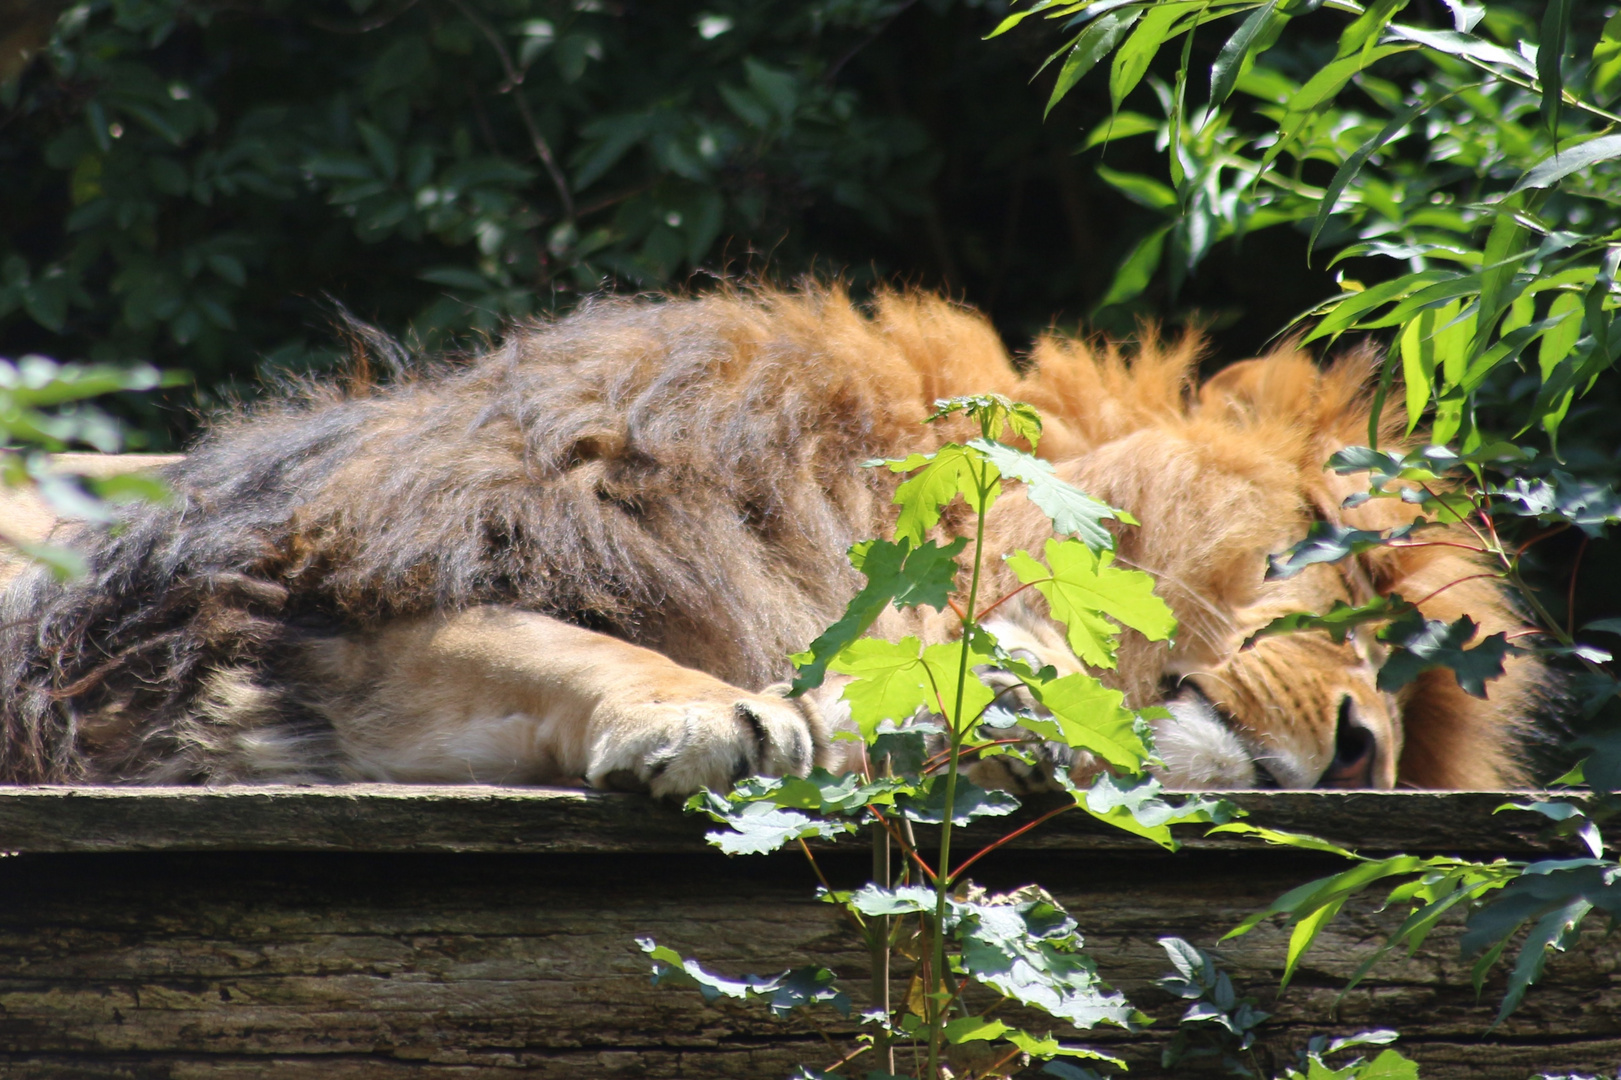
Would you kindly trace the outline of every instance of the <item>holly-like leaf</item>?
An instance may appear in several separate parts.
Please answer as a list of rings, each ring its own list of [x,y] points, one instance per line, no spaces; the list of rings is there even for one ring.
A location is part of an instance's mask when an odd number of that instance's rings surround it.
[[[968,541],[962,537],[941,548],[932,540],[917,546],[907,539],[894,542],[871,540],[854,545],[848,553],[852,565],[867,577],[867,582],[847,606],[844,614],[813,641],[808,649],[788,657],[798,669],[791,691],[795,696],[822,684],[828,662],[863,635],[890,602],[899,608],[927,605],[944,610],[957,575],[956,559]]]
[[[1378,673],[1377,684],[1380,690],[1393,693],[1414,680],[1424,671],[1445,666],[1453,671],[1459,685],[1465,692],[1482,699],[1486,697],[1485,681],[1502,675],[1504,659],[1516,651],[1502,633],[1490,635],[1473,648],[1463,648],[1475,635],[1478,626],[1467,615],[1450,624],[1443,621],[1426,619],[1415,611],[1389,624],[1379,632],[1378,638],[1394,647]]]
[[[768,853],[800,839],[816,837],[833,838],[856,831],[856,823],[847,820],[815,818],[796,810],[784,809],[766,801],[733,803],[706,790],[695,795],[687,803],[688,810],[699,810],[728,826],[729,830],[706,833],[706,839],[728,855]]]
[[[1045,543],[1046,566],[1021,550],[1007,557],[1008,564],[1022,583],[1031,584],[1047,599],[1052,617],[1065,625],[1069,644],[1079,658],[1093,667],[1114,668],[1118,628],[1103,616],[1110,616],[1153,641],[1169,639],[1177,624],[1167,604],[1153,593],[1154,580],[1146,573],[1114,567],[1112,551],[1097,553],[1079,541],[1050,539]]]
[[[1415,610],[1413,606],[1396,593],[1385,596],[1377,596],[1363,604],[1353,606],[1337,599],[1325,614],[1292,613],[1276,618],[1246,638],[1241,648],[1250,649],[1261,637],[1312,630],[1325,630],[1337,644],[1343,644],[1348,634],[1358,626],[1372,622],[1383,622]]]
[[[1128,514],[1087,495],[1078,488],[1058,478],[1052,465],[1048,462],[1000,443],[984,440],[975,440],[968,444],[978,450],[998,469],[1002,476],[1019,480],[1026,485],[1028,498],[1052,520],[1054,532],[1063,535],[1074,534],[1096,552],[1114,549],[1114,537],[1101,523],[1107,520],[1119,520],[1127,524],[1138,524]]]
[[[696,961],[683,958],[674,950],[658,945],[652,938],[637,938],[636,942],[653,961],[652,980],[654,985],[673,984],[697,989],[708,1004],[722,997],[743,1000],[763,997],[774,1016],[786,1016],[795,1008],[821,1003],[829,1004],[844,1017],[850,1015],[850,1003],[847,997],[833,986],[836,976],[827,968],[810,966],[789,970],[768,978],[750,974],[740,979],[729,979],[706,971]]]
[[[987,510],[1000,493],[999,473],[978,451],[955,443],[947,443],[931,454],[915,454],[885,463],[892,471],[915,473],[897,487],[893,500],[901,509],[895,528],[896,540],[909,539],[914,546],[922,546],[928,533],[938,525],[942,510],[960,494],[973,511]]]
[[[1268,581],[1291,578],[1313,564],[1335,562],[1370,549],[1405,539],[1414,531],[1430,523],[1421,520],[1386,531],[1362,530],[1326,521],[1314,522],[1306,537],[1282,553],[1267,556],[1268,568],[1265,576]]]
[[[1590,537],[1600,537],[1606,526],[1621,521],[1621,498],[1610,485],[1579,479],[1557,468],[1544,479],[1516,477],[1502,485],[1491,488],[1492,493],[1501,497],[1498,507],[1517,516],[1532,517],[1545,524],[1559,521],[1575,525]]]

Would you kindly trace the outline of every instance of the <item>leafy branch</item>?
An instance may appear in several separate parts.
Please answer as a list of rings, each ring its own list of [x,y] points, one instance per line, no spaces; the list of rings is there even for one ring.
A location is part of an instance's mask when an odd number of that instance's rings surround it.
[[[1174,851],[1173,824],[1229,822],[1236,812],[1227,803],[1198,797],[1173,804],[1144,769],[1155,759],[1144,719],[1091,673],[1059,675],[1006,652],[981,620],[1014,593],[1036,589],[1080,656],[1095,669],[1112,668],[1123,627],[1162,641],[1176,624],[1147,574],[1113,565],[1114,538],[1104,522],[1131,523],[1130,517],[1073,489],[1009,437],[1034,449],[1040,440],[1040,418],[1025,404],[987,395],[940,402],[933,419],[962,412],[979,423],[981,438],[897,460],[870,463],[902,475],[893,495],[899,510],[895,539],[865,541],[850,549],[851,562],[867,579],[840,619],[793,659],[799,669],[796,691],[812,690],[831,674],[846,679],[841,692],[869,763],[864,773],[746,780],[725,796],[703,791],[687,804],[724,826],[709,837],[727,853],[762,852],[795,843],[814,867],[825,900],[840,905],[865,936],[881,971],[897,943],[914,965],[899,1009],[883,1008],[888,985],[875,989],[875,1033],[834,1067],[872,1053],[880,1076],[896,1074],[896,1052],[911,1049],[913,1076],[1009,1076],[1033,1057],[1061,1075],[1062,1059],[1114,1060],[1100,1053],[1010,1025],[993,1015],[1005,1002],[1034,1007],[1083,1031],[1101,1023],[1132,1027],[1142,1019],[1122,997],[1102,984],[1070,916],[1038,886],[989,895],[972,884],[966,872],[987,855],[1072,807]],[[975,820],[1007,815],[1020,806],[1013,794],[980,787],[967,773],[969,761],[1007,754],[1045,771],[1071,798],[960,859],[953,848],[957,830]],[[1015,585],[982,605],[989,517],[1005,483],[1020,482],[1062,536],[1047,541],[1041,557],[1020,550],[1006,557]],[[863,824],[877,827],[884,867],[890,844],[902,851],[897,878],[884,873],[852,892],[831,885],[806,839],[832,840],[858,832]],[[812,968],[730,983],[667,950],[655,953],[655,979],[695,984],[708,995],[761,996],[796,1007],[830,998],[784,995],[783,987],[823,986]],[[886,607],[932,608],[955,623],[946,641],[880,640],[864,636]],[[972,537],[938,538],[946,506],[960,499],[974,514]],[[1033,704],[1016,712],[1001,704],[1010,681]],[[931,862],[914,836],[918,826],[934,826]],[[1079,765],[1045,758],[1044,744],[1062,747]]]

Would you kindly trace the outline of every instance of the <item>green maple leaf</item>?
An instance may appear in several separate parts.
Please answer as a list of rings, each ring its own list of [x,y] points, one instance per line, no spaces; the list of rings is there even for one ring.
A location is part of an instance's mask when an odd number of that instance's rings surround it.
[[[956,703],[962,642],[947,642],[924,647],[916,637],[906,637],[897,643],[865,638],[852,643],[828,666],[832,670],[855,677],[842,693],[865,740],[871,741],[883,720],[905,721],[921,708],[933,713],[949,713]],[[962,715],[976,718],[993,699],[995,694],[973,674],[973,667],[990,662],[993,658],[970,647],[967,676],[963,691]]]
[[[1031,692],[1053,716],[1020,719],[1021,725],[1031,731],[1071,747],[1091,751],[1115,766],[1133,773],[1141,772],[1148,750],[1138,731],[1135,714],[1124,707],[1123,694],[1106,687],[1095,678],[1083,673],[1076,673],[1044,683],[1029,682]]]
[[[960,495],[975,513],[987,510],[1000,493],[999,473],[978,450],[955,443],[948,443],[932,454],[917,454],[884,463],[894,472],[916,472],[898,486],[893,501],[902,508],[895,529],[895,536],[921,546],[928,533],[938,524],[942,509]]]
[[[852,565],[866,576],[867,582],[847,606],[845,613],[812,642],[809,648],[788,658],[799,668],[791,693],[798,694],[822,684],[828,662],[865,633],[889,602],[900,608],[929,604],[938,610],[946,608],[957,574],[956,558],[966,546],[967,538],[959,538],[942,548],[932,541],[916,546],[908,539],[893,543],[875,539],[854,545],[848,553]]]
[[[1114,567],[1112,551],[1097,553],[1080,541],[1050,539],[1045,543],[1046,566],[1022,550],[1009,555],[1006,560],[1021,582],[1034,585],[1047,600],[1052,617],[1065,625],[1069,644],[1079,658],[1093,667],[1114,668],[1118,629],[1105,615],[1141,633],[1150,640],[1168,640],[1177,624],[1167,604],[1153,593],[1154,580],[1147,573]]]
[[[1106,520],[1119,520],[1127,524],[1138,524],[1130,515],[1090,496],[1057,476],[1053,467],[1049,462],[1000,443],[986,440],[974,440],[967,445],[979,451],[1002,475],[1025,483],[1027,497],[1051,519],[1055,533],[1076,535],[1095,551],[1113,549],[1115,542],[1113,537],[1101,523]]]

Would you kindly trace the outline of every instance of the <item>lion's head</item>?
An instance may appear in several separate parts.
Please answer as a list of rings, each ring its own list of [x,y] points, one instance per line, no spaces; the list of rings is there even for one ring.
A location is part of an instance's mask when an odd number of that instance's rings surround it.
[[[1380,548],[1337,564],[1314,564],[1291,577],[1269,580],[1267,556],[1284,552],[1320,520],[1363,529],[1387,529],[1415,520],[1417,509],[1396,499],[1377,499],[1346,509],[1346,496],[1366,488],[1366,476],[1338,476],[1323,465],[1334,450],[1368,441],[1369,413],[1365,390],[1374,357],[1357,351],[1324,369],[1293,347],[1227,367],[1197,387],[1192,377],[1198,344],[1190,337],[1169,344],[1149,337],[1133,355],[1051,337],[1035,351],[1036,367],[1017,390],[1049,416],[1050,452],[1060,474],[1091,494],[1129,510],[1143,525],[1120,530],[1118,560],[1153,574],[1181,624],[1173,643],[1156,645],[1128,632],[1117,672],[1103,674],[1137,707],[1161,703],[1171,715],[1155,723],[1166,783],[1183,787],[1511,787],[1524,781],[1520,730],[1542,671],[1534,662],[1512,660],[1485,700],[1462,692],[1450,670],[1431,670],[1394,694],[1376,683],[1384,648],[1369,629],[1338,644],[1322,631],[1254,638],[1260,628],[1287,612],[1327,612],[1335,602],[1362,603],[1379,594],[1400,593],[1433,620],[1471,616],[1486,635],[1521,625],[1499,582],[1465,546],[1463,529],[1436,528],[1416,535],[1409,545]],[[1041,601],[1025,595],[1002,614],[1004,636],[1062,671],[1080,666],[1044,615]],[[1041,514],[1014,498],[997,519],[1002,548],[1025,546],[1047,526]]]

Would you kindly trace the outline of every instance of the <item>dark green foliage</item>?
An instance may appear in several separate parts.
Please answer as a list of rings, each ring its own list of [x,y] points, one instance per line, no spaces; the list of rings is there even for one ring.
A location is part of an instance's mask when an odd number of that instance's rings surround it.
[[[474,345],[511,319],[565,308],[592,290],[704,286],[710,271],[763,272],[781,280],[809,271],[946,286],[994,311],[1017,340],[1059,316],[1074,320],[1106,289],[1109,251],[1132,242],[1133,217],[1110,210],[1110,188],[1068,151],[1102,106],[1066,103],[1045,127],[1038,111],[1045,89],[1026,85],[1035,43],[978,41],[999,14],[975,0],[576,4],[558,0],[365,0],[227,5],[205,0],[90,0],[66,11],[45,54],[0,89],[0,354],[144,362],[192,372],[206,402],[233,388],[251,394],[257,372],[328,368],[345,346],[333,331],[335,303],[427,346]],[[156,435],[190,426],[188,415],[123,406]],[[1289,309],[1282,303],[1252,327],[1250,347]]]
[[[740,999],[765,998],[768,1009],[775,1015],[782,1016],[799,1007],[827,1003],[842,1015],[849,1015],[850,1004],[847,998],[833,987],[834,974],[825,968],[805,967],[784,972],[768,978],[752,975],[736,980],[722,978],[706,971],[694,961],[684,959],[671,950],[657,945],[650,939],[637,939],[637,944],[655,961],[652,978],[655,985],[668,984],[688,986],[699,990],[707,1003],[722,997]]]
[[[1332,563],[1373,548],[1406,538],[1427,521],[1382,532],[1356,529],[1333,522],[1321,521],[1311,527],[1306,537],[1282,553],[1268,556],[1266,578],[1271,579],[1287,579],[1316,563]]]
[[[1308,613],[1293,613],[1278,617],[1247,639],[1244,644],[1245,648],[1251,647],[1256,640],[1266,635],[1324,629],[1337,644],[1343,644],[1347,637],[1358,626],[1370,623],[1382,623],[1413,608],[1398,593],[1376,597],[1362,604],[1352,605],[1336,600],[1328,612],[1322,614]]]
[[[1377,684],[1386,693],[1395,693],[1426,670],[1444,667],[1452,670],[1460,687],[1473,696],[1486,698],[1486,682],[1503,674],[1503,660],[1515,650],[1501,633],[1491,634],[1474,647],[1464,648],[1477,632],[1476,624],[1467,615],[1450,624],[1440,620],[1425,619],[1414,611],[1389,622],[1378,634],[1379,639],[1393,648],[1379,672]]]
[[[46,452],[86,446],[108,454],[124,448],[124,431],[116,421],[90,400],[117,391],[141,391],[185,381],[175,376],[165,377],[146,364],[131,366],[59,364],[43,356],[25,355],[17,363],[0,356],[0,448],[11,452],[0,453],[0,488],[29,486],[58,514],[93,522],[112,521],[112,504],[142,499],[159,500],[168,494],[162,484],[145,476],[127,475],[95,479],[65,474],[52,467]],[[84,571],[83,557],[67,547],[34,542],[10,533],[0,521],[0,545],[11,546],[50,566],[60,576],[76,576]]]

